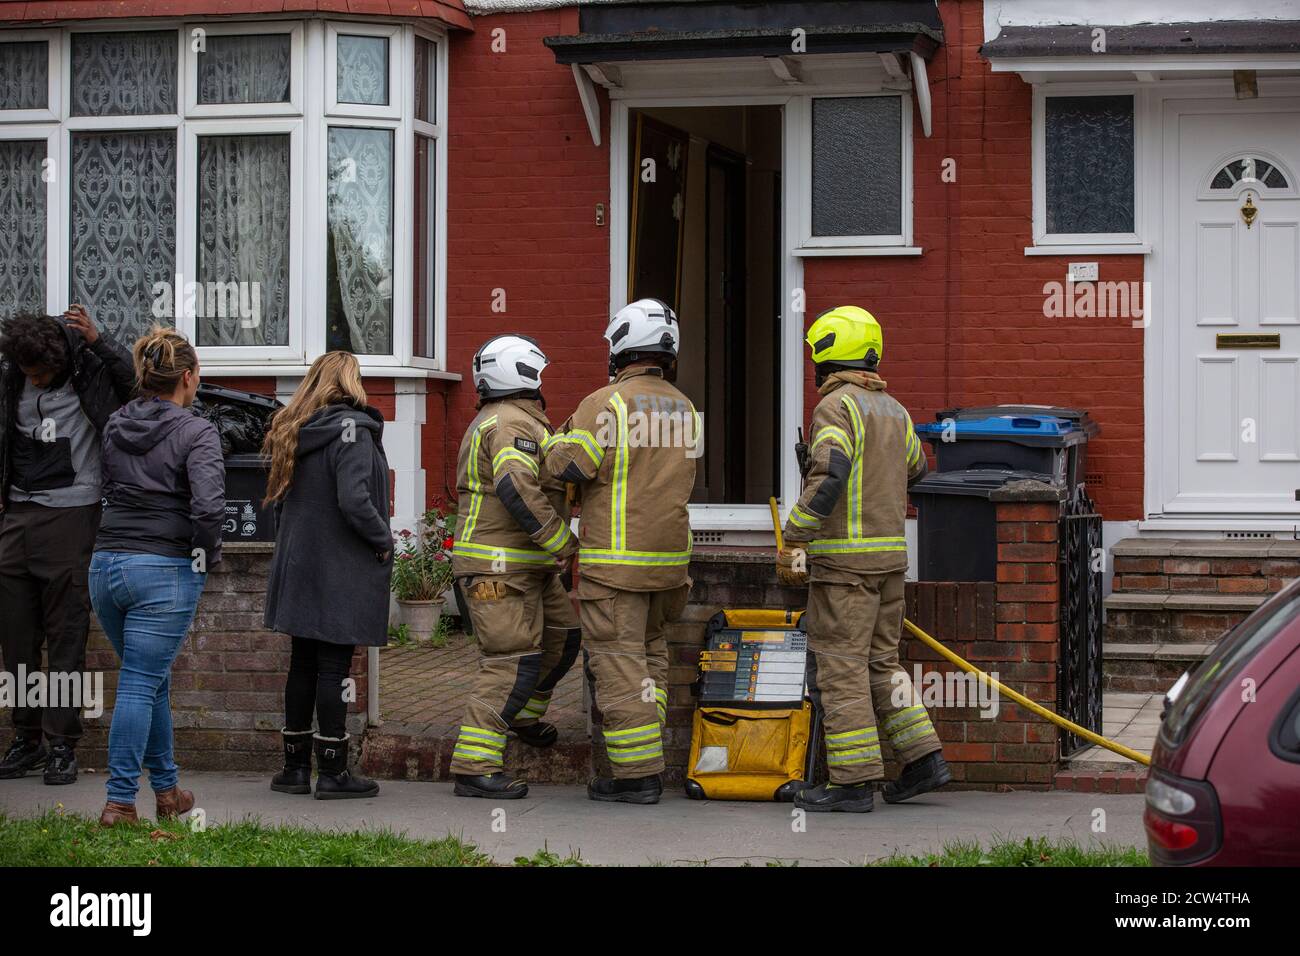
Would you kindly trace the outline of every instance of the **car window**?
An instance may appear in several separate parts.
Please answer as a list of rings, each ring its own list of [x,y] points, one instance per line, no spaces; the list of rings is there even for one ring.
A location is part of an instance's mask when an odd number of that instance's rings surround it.
[[[1170,709],[1162,727],[1162,735],[1172,745],[1178,745],[1212,699],[1245,665],[1285,627],[1300,614],[1300,583],[1273,598],[1225,636],[1190,678]]]

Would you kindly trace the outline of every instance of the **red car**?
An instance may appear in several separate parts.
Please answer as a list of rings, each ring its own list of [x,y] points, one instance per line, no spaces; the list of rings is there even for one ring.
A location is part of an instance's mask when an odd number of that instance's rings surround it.
[[[1184,675],[1169,692],[1146,787],[1145,826],[1153,865],[1241,866],[1300,865],[1300,695],[1300,584],[1297,580],[1224,636],[1199,668]]]

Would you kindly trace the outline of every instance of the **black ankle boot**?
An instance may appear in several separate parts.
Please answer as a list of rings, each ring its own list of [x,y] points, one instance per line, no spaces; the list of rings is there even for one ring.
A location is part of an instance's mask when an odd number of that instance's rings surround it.
[[[311,794],[311,755],[313,732],[309,730],[297,732],[282,730],[284,758],[284,768],[272,777],[271,789],[277,792],[293,794]]]
[[[558,730],[554,725],[546,722],[539,721],[533,724],[509,728],[509,732],[517,737],[523,743],[534,748],[546,748],[551,746],[558,740]]]
[[[902,770],[898,779],[887,784],[882,794],[886,802],[891,804],[900,802],[941,787],[952,780],[951,774],[941,752],[935,751],[907,764]]]
[[[31,739],[18,735],[14,739],[0,763],[0,779],[20,778],[30,771],[45,768],[49,758],[49,753],[45,745],[39,738]]]
[[[862,813],[871,812],[874,808],[873,788],[870,781],[851,785],[838,785],[831,783],[825,783],[799,792],[794,799],[794,806],[809,812],[845,812]]]
[[[481,775],[455,774],[454,794],[458,796],[503,799],[521,799],[528,795],[528,787],[526,781],[512,776],[502,771]]]
[[[375,797],[379,790],[379,785],[374,781],[359,775],[353,775],[348,768],[348,754],[350,735],[346,735],[342,738],[329,738],[316,735],[314,739],[318,769],[315,793],[315,799],[345,799]]]
[[[61,743],[50,746],[49,758],[44,770],[44,784],[49,785],[67,785],[75,783],[78,775],[78,767],[73,746],[66,743]]]
[[[645,805],[658,803],[662,793],[662,784],[658,774],[636,778],[621,778],[599,777],[593,778],[588,785],[588,795],[591,800],[606,802],[622,802]]]

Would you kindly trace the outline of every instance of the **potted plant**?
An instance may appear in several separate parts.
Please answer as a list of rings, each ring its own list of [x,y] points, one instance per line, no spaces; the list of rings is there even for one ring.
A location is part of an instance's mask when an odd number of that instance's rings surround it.
[[[412,639],[427,640],[437,632],[444,607],[444,594],[452,584],[451,553],[454,542],[455,515],[451,513],[447,499],[437,496],[414,532],[404,529],[397,535],[391,587],[399,607],[401,619]]]

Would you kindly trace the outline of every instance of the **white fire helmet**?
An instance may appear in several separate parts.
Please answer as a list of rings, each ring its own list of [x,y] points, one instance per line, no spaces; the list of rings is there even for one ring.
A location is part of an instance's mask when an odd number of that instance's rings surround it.
[[[536,391],[541,388],[541,373],[550,363],[534,340],[524,335],[505,334],[491,338],[475,354],[472,365],[474,387],[482,399],[499,398],[518,393]]]
[[[680,340],[680,335],[677,317],[668,305],[658,299],[644,298],[627,304],[615,314],[605,333],[609,346],[612,370],[618,366],[615,357],[625,353],[664,353],[676,357]]]

